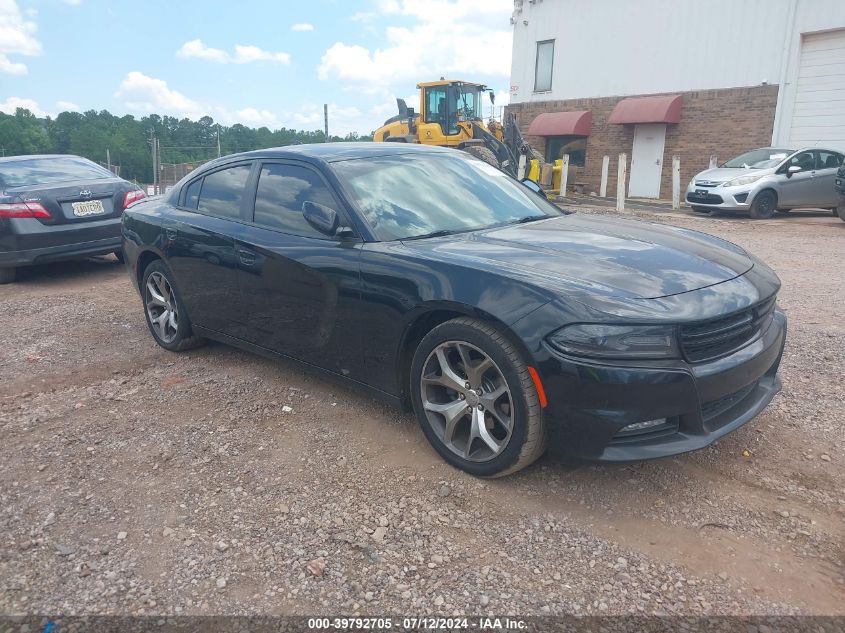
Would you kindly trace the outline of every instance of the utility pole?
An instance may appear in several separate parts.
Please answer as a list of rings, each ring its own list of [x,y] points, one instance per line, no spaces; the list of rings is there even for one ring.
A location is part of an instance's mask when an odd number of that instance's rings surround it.
[[[107,148],[106,153],[107,163],[107,167],[109,171],[111,171],[110,148]]]
[[[220,125],[218,121],[217,126],[217,157],[219,158],[221,155],[220,134]]]
[[[154,130],[150,129],[150,140],[152,155],[152,173],[153,179],[152,183],[153,191],[153,195],[155,195],[156,187],[157,169],[156,164],[157,144],[156,139],[154,135]]]
[[[324,128],[325,142],[329,142],[328,118],[328,113],[327,104],[324,104]]]

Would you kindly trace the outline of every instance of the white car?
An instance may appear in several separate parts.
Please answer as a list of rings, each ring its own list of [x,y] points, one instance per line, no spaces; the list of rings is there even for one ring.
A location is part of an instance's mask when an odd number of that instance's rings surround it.
[[[695,212],[726,211],[748,211],[752,218],[770,218],[776,211],[785,212],[795,208],[818,208],[835,210],[839,203],[834,187],[837,171],[845,159],[841,152],[822,148],[808,148],[797,150],[773,148],[762,148],[745,153],[716,168],[700,172],[689,182],[685,200]]]

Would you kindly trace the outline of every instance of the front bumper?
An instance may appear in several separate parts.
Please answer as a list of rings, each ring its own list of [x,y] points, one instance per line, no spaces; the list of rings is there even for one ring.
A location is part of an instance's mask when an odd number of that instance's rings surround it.
[[[0,220],[0,267],[15,267],[106,254],[121,248],[121,218],[115,218],[79,224],[46,225],[33,218]]]
[[[763,410],[781,388],[777,373],[786,338],[786,317],[777,309],[770,326],[756,341],[726,357],[700,364],[688,364],[682,361],[603,364],[565,357],[556,352],[549,355],[542,363],[543,384],[550,403],[544,413],[552,451],[566,456],[601,461],[630,461],[670,456],[704,447],[748,422]],[[649,432],[626,436],[618,433],[630,424],[666,418],[666,423]]]
[[[691,206],[732,211],[746,211],[750,209],[756,190],[753,184],[748,186],[730,187],[714,187],[710,188],[698,187],[688,187],[685,197],[686,203]],[[701,191],[706,191],[706,195],[699,195]]]

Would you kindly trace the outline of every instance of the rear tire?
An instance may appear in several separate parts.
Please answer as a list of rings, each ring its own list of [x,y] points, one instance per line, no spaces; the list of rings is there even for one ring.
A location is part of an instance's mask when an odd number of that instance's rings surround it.
[[[113,253],[118,262],[123,263],[125,261],[122,249],[116,249],[118,250],[113,251]]]
[[[173,282],[172,273],[161,260],[156,260],[149,265],[144,272],[141,288],[146,323],[157,344],[168,351],[179,352],[194,348],[205,344],[206,340],[193,334],[191,324],[182,302],[180,295]]]
[[[493,152],[489,148],[476,145],[469,145],[462,150],[499,169],[500,167],[498,160]]]
[[[461,316],[433,328],[421,341],[414,354],[410,375],[411,400],[418,421],[429,442],[446,462],[473,475],[483,477],[501,477],[520,470],[537,460],[545,451],[546,437],[542,411],[537,391],[523,356],[511,341],[489,323]]]
[[[777,207],[777,196],[772,190],[764,190],[755,197],[750,209],[750,216],[754,219],[767,219],[772,217]]]
[[[10,268],[0,268],[0,284],[6,284],[14,282],[16,277],[16,268],[12,267]]]
[[[845,221],[845,204],[843,204],[836,209],[836,212],[839,218],[843,221]]]

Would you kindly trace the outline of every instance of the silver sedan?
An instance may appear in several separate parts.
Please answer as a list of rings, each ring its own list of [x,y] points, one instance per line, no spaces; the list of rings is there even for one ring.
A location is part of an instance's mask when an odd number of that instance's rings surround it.
[[[817,148],[796,149],[762,148],[745,153],[716,168],[700,172],[690,181],[686,194],[686,201],[696,213],[716,210],[749,212],[752,218],[769,218],[777,211],[785,212],[793,208],[818,208],[835,210],[838,204],[838,196],[834,186],[837,171],[845,158],[840,151]]]

